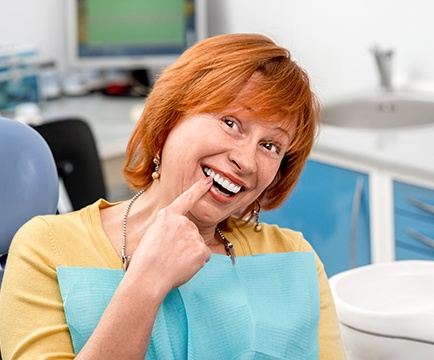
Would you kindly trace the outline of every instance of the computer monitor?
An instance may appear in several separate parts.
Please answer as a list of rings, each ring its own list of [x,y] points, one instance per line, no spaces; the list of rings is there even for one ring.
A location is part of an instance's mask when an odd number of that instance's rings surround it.
[[[101,69],[113,68],[122,69],[143,69],[160,68],[170,64],[184,51],[194,43],[207,37],[207,21],[206,0],[67,0],[67,21],[68,51],[71,64],[76,67],[91,67]]]

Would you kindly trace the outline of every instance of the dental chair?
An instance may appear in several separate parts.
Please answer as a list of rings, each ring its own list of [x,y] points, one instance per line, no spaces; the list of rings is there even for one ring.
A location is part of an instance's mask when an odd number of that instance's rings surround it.
[[[28,125],[17,121],[0,117],[0,265],[0,287],[3,276],[9,246],[16,231],[26,222],[36,215],[55,214],[57,210],[59,189],[59,182],[55,163],[51,152],[46,142],[40,134]]]
[[[52,152],[55,162],[60,181],[60,199],[58,211],[61,213],[80,209],[96,201],[101,198],[106,198],[107,191],[102,166],[93,132],[89,125],[84,119],[76,118],[69,118],[56,120],[33,126],[34,129],[44,138]]]

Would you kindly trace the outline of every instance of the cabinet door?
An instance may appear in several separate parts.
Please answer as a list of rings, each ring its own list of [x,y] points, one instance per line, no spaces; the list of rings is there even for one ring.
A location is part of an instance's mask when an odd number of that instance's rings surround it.
[[[310,160],[306,165],[299,182],[291,195],[280,208],[265,213],[260,217],[263,221],[302,232],[304,236],[313,247],[323,262],[328,276],[344,271],[357,266],[370,264],[369,188],[368,181],[368,175],[316,161]]]
[[[396,249],[396,260],[416,259],[425,260],[434,260],[434,190],[395,181],[394,184],[394,222]]]

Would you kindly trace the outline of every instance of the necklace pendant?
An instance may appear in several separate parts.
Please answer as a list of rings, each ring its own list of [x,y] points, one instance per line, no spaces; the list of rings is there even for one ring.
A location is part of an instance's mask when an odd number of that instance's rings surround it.
[[[228,241],[218,227],[216,227],[216,231],[221,239],[225,247],[226,252],[227,254],[231,259],[233,266],[237,265],[236,264],[236,257],[234,248],[232,243]]]
[[[122,251],[121,259],[122,261],[123,269],[124,273],[126,272],[129,262],[131,258],[130,256],[125,255],[124,251]]]
[[[236,257],[234,248],[232,243],[231,242],[227,242],[226,246],[225,244],[226,250],[228,254],[231,259],[233,266],[237,265],[236,264]]]

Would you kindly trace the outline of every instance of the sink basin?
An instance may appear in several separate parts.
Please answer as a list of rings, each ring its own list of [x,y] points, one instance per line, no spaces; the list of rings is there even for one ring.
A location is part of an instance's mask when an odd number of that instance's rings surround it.
[[[381,93],[344,99],[326,104],[322,110],[321,115],[321,119],[324,124],[339,127],[350,128],[373,129],[386,129],[408,127],[412,127],[421,125],[434,124],[434,93],[430,96],[423,94],[390,92],[392,93]]]
[[[422,360],[434,360],[434,261],[418,260],[403,260],[386,263],[369,265],[342,272],[331,277],[329,281],[335,302],[344,346],[347,354],[348,359],[363,360],[382,360],[386,359],[401,360],[415,359]]]
[[[368,265],[337,274],[330,278],[330,283],[335,300],[338,314],[340,321],[345,324],[361,330],[378,334],[411,338],[418,337],[427,341],[433,341],[434,325],[434,261],[412,260],[406,260],[380,264]]]

